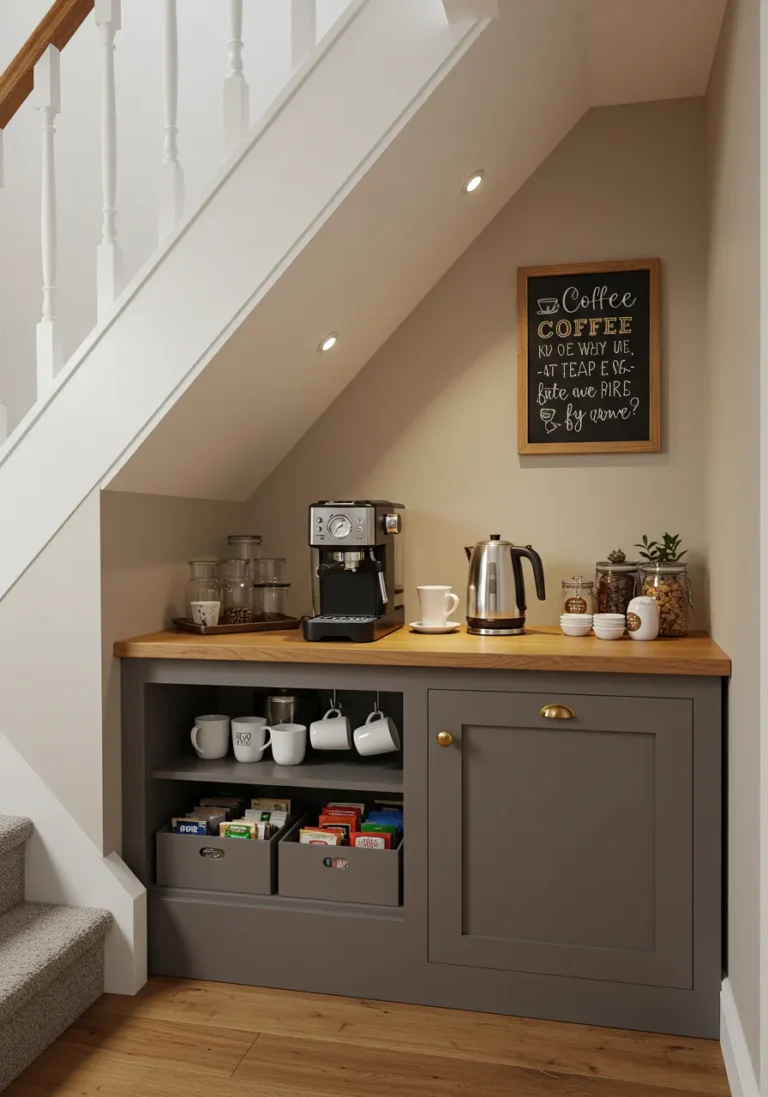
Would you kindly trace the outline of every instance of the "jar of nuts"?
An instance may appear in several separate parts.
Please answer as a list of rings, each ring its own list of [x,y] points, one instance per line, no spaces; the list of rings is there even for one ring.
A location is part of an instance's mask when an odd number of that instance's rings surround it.
[[[250,568],[250,559],[230,559],[223,561],[221,569],[221,583],[222,587],[220,624],[246,624],[254,621],[253,604],[253,581]]]
[[[688,607],[693,605],[686,563],[654,562],[641,565],[642,587],[642,595],[655,598],[659,605],[660,617],[659,635],[663,637],[677,637],[686,636],[688,629]]]
[[[626,614],[629,603],[639,592],[639,563],[625,560],[622,553],[610,554],[615,557],[621,556],[621,559],[610,559],[596,563],[596,597],[598,613],[609,613]]]

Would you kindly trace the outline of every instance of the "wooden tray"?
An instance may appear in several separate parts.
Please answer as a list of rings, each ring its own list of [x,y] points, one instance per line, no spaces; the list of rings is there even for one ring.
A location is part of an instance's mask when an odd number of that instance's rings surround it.
[[[271,621],[257,621],[248,623],[222,624],[214,626],[200,625],[187,618],[173,618],[173,624],[180,630],[201,635],[218,635],[264,631],[293,630],[300,626],[300,619],[287,617],[283,619]]]

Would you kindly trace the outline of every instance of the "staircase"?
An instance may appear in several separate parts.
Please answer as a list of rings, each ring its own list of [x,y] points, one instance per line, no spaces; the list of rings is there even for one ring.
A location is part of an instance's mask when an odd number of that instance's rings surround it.
[[[33,832],[33,824],[25,818],[0,815],[0,1091],[8,1085],[87,1008],[102,994],[104,987],[104,940],[113,920],[108,911],[24,902],[25,845]]]

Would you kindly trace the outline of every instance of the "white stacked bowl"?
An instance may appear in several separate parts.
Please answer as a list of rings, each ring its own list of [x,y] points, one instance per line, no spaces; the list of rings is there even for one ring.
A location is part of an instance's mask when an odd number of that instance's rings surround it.
[[[591,614],[573,614],[565,613],[561,615],[560,622],[561,631],[568,636],[579,637],[588,635],[592,628],[593,622],[593,618]]]
[[[622,614],[595,614],[593,620],[593,625],[595,634],[598,638],[606,640],[613,640],[620,639],[624,634],[626,627],[626,617]]]

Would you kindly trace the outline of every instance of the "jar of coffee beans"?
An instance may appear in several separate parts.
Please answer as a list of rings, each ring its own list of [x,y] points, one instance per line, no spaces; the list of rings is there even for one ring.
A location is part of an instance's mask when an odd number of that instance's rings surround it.
[[[253,604],[253,584],[249,559],[231,559],[223,561],[221,569],[221,609],[220,624],[244,624],[254,621]]]
[[[677,637],[686,636],[688,629],[688,607],[693,605],[686,563],[661,562],[642,564],[641,571],[643,596],[653,596],[659,605],[660,621],[659,635],[663,637]]]
[[[639,563],[625,560],[617,561],[609,560],[597,562],[595,585],[596,589],[597,613],[605,613],[626,614],[629,603],[639,592]]]

